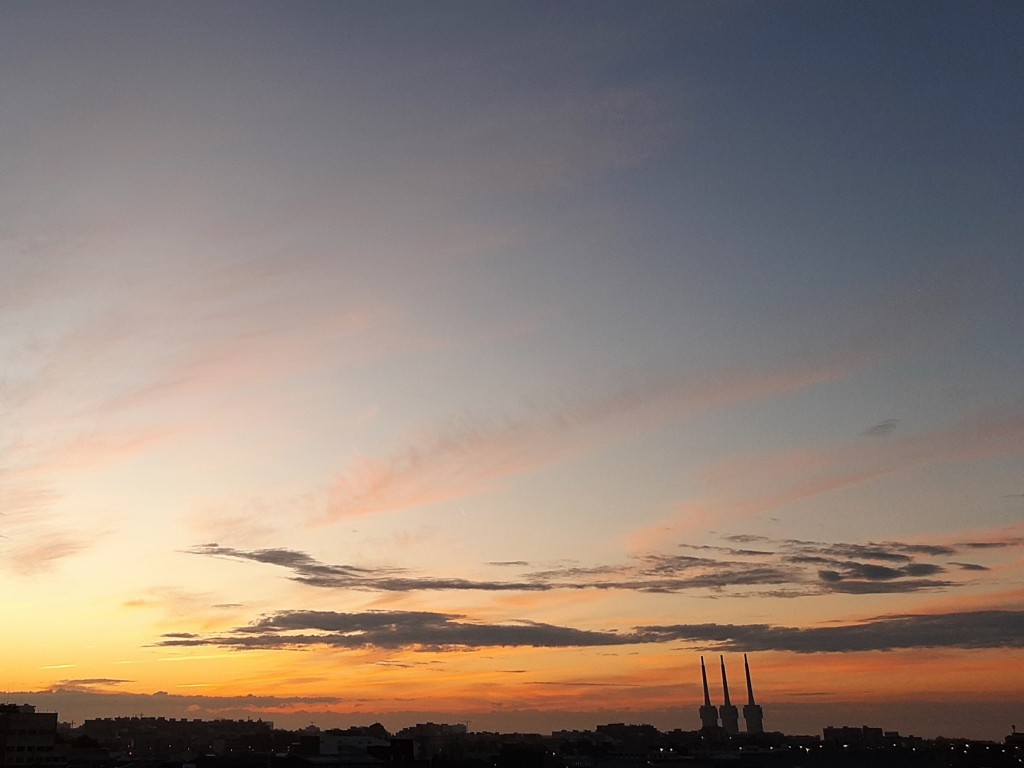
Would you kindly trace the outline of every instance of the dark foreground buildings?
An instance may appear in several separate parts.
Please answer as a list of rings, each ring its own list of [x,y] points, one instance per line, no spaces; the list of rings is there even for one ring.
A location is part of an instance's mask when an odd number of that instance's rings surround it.
[[[0,768],[38,768],[60,764],[60,760],[55,752],[57,721],[57,713],[37,713],[32,705],[0,704]]]
[[[700,729],[661,732],[651,725],[614,723],[583,731],[558,731],[551,734],[470,732],[466,724],[422,723],[391,735],[382,724],[325,730],[313,726],[297,731],[276,729],[270,721],[177,719],[157,717],[119,717],[88,720],[78,727],[58,723],[56,713],[38,713],[29,705],[0,704],[0,768],[804,768],[1020,768],[1024,763],[1024,736],[1015,733],[999,743],[956,739],[925,740],[871,727],[830,726],[824,729],[823,738],[764,731],[762,707],[755,703],[749,664],[744,658],[748,704],[743,707],[745,731],[739,732],[736,710],[729,698],[724,659],[720,659],[724,703],[719,708],[712,705],[705,665],[701,659],[704,704],[699,707]]]

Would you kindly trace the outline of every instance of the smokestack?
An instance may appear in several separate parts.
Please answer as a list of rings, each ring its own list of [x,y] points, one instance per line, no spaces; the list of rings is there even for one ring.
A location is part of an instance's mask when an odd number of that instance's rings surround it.
[[[744,660],[748,697],[748,704],[743,707],[743,715],[746,726],[746,732],[750,734],[764,733],[763,724],[763,708],[755,703],[748,660],[746,654],[744,654]]]
[[[755,703],[754,695],[752,685],[750,671],[747,656],[747,654],[744,654],[744,661],[748,699],[748,705],[754,705]]]
[[[713,728],[718,726],[718,710],[711,703],[704,660],[703,655],[701,658],[701,668],[704,697],[704,705],[699,708],[699,712],[702,728]]]
[[[727,706],[731,706],[730,696],[729,692],[725,666],[724,661],[724,656],[720,656],[721,670],[723,688],[724,698],[724,704]]]
[[[737,708],[731,704],[724,660],[724,656],[720,656],[724,699],[724,703],[719,709],[722,726],[729,734],[737,734],[739,731],[739,714]]]

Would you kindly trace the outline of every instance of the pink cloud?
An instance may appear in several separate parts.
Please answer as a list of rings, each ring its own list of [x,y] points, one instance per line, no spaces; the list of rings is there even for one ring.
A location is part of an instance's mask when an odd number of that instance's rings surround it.
[[[396,314],[387,310],[364,307],[344,313],[327,313],[307,318],[307,325],[315,330],[307,331],[292,325],[233,333],[189,345],[177,356],[153,371],[145,383],[122,392],[101,405],[100,411],[106,414],[124,410],[184,402],[194,405],[197,398],[209,397],[257,385],[267,381],[297,375],[321,363],[323,350],[345,341],[352,341],[376,332],[395,320]],[[374,352],[357,353],[360,360],[369,355],[385,354],[381,349],[394,349],[394,339],[386,335]]]
[[[871,482],[887,475],[907,472],[923,466],[1024,453],[1024,412],[985,412],[966,418],[947,428],[905,437],[889,437],[883,441],[863,439],[829,446],[729,458],[697,473],[696,480],[708,488],[705,496],[681,503],[671,517],[635,532],[631,537],[631,545],[643,550],[668,534],[704,529],[730,521],[749,519],[803,500]]]
[[[20,575],[30,575],[50,571],[58,561],[77,554],[90,546],[100,534],[90,534],[86,535],[70,532],[50,531],[43,533],[38,533],[5,549],[3,558],[6,568]]]
[[[146,453],[154,447],[170,439],[182,431],[167,427],[151,427],[135,429],[111,429],[97,433],[76,436],[46,452],[38,463],[24,473],[31,476],[47,476],[51,474],[93,470],[135,456]]]
[[[544,467],[573,455],[599,449],[657,427],[715,407],[781,395],[842,377],[858,365],[852,360],[789,369],[773,368],[730,371],[693,379],[682,377],[651,380],[587,402],[575,403],[520,419],[486,423],[466,420],[413,442],[403,450],[382,458],[360,458],[349,465],[333,482],[325,521],[399,510],[476,493],[502,478]]]
[[[841,379],[894,354],[926,345],[948,328],[952,317],[944,297],[924,293],[866,309],[859,330],[843,339],[802,344],[793,359],[716,371],[701,376],[679,375],[639,380],[612,393],[568,402],[518,418],[486,421],[465,419],[418,438],[388,456],[359,458],[341,471],[330,488],[328,506],[321,522],[401,510],[476,493],[502,479],[628,439],[638,434],[714,408],[778,396]],[[844,480],[840,477],[823,478],[820,483],[861,482],[859,475]]]

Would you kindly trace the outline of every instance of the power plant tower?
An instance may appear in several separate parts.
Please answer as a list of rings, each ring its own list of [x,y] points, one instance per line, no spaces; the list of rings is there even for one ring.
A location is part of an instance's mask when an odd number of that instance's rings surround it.
[[[702,728],[713,728],[718,726],[718,710],[711,703],[705,666],[703,655],[701,658],[701,667],[704,697],[704,703],[699,710]]]
[[[719,708],[719,712],[723,729],[730,734],[739,734],[739,714],[737,708],[731,704],[724,660],[724,656],[720,656],[722,678],[724,697],[724,704]]]
[[[743,708],[743,716],[748,734],[759,734],[764,732],[763,727],[763,711],[761,706],[756,704],[753,691],[749,666],[746,653],[744,655],[744,661],[748,699],[748,703]]]

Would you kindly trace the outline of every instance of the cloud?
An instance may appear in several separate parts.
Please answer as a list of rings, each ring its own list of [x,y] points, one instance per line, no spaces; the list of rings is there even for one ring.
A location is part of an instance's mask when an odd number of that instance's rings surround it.
[[[868,437],[887,437],[895,431],[899,423],[900,419],[887,419],[866,429],[862,434]]]
[[[326,564],[315,559],[306,553],[291,549],[275,548],[248,551],[212,544],[207,544],[191,548],[188,552],[193,554],[264,563],[286,568],[292,572],[295,581],[312,586],[330,588],[358,589],[375,591],[456,590],[506,591],[513,590],[534,591],[545,590],[551,588],[540,582],[516,581],[478,581],[456,578],[419,577],[407,575],[403,569],[393,568],[368,569],[347,565]]]
[[[955,585],[952,581],[925,579],[905,579],[897,582],[862,579],[851,579],[832,571],[820,571],[819,576],[823,583],[827,583],[829,591],[850,594],[874,594],[905,593],[946,588]]]
[[[426,612],[383,612],[341,613],[322,611],[283,611],[264,618],[250,625],[236,628],[225,634],[193,638],[166,636],[156,644],[163,646],[221,646],[239,649],[296,648],[318,646],[352,649],[372,647],[391,650],[406,648],[429,651],[463,648],[525,646],[532,647],[581,647],[617,645],[635,641],[607,632],[599,632],[526,621],[504,624],[488,624],[465,621],[466,616]]]
[[[781,541],[782,548],[791,553],[790,558],[818,556],[831,559],[848,557],[884,561],[909,562],[913,555],[928,555],[932,556],[949,555],[956,551],[955,547],[943,545],[921,544],[912,544],[897,542],[865,543],[827,543],[794,539]],[[727,541],[736,537],[726,536]]]
[[[66,497],[57,487],[57,475],[94,470],[146,449],[165,438],[163,432],[147,430],[109,430],[102,435],[81,435],[62,444],[34,450],[24,445],[1,451],[9,463],[0,470],[0,507],[3,511],[3,530],[2,567],[22,576],[48,572],[60,562],[87,550],[111,532],[103,529],[78,530],[63,519],[57,508]]]
[[[842,571],[822,571],[818,574],[829,574],[827,581],[839,581],[847,579],[858,579],[868,581],[890,581],[909,576],[915,576],[930,575],[943,572],[943,567],[932,564],[917,563],[897,568],[871,563],[862,563],[850,561],[839,564]]]
[[[323,522],[400,510],[478,493],[493,482],[512,475],[537,469],[574,455],[618,442],[626,437],[712,408],[775,396],[840,378],[863,363],[853,357],[799,366],[773,366],[720,372],[702,377],[669,377],[636,383],[601,397],[537,412],[518,419],[486,420],[461,419],[385,457],[357,459],[344,469],[334,481]]]
[[[97,687],[110,687],[134,682],[132,680],[113,678],[81,678],[79,679],[67,679],[56,682],[50,688],[54,690],[91,690]]]
[[[852,558],[880,561],[911,562],[914,556],[927,556],[938,557],[949,556],[961,551],[983,549],[994,550],[1020,547],[1024,542],[1024,538],[1001,529],[999,536],[987,541],[952,541],[948,543],[931,543],[886,541],[861,543],[827,542],[797,539],[773,539],[769,537],[737,534],[723,536],[724,541],[740,543],[756,541],[771,545],[788,560],[804,558],[818,562]]]
[[[675,592],[697,589],[716,590],[734,586],[788,584],[803,580],[799,570],[780,564],[720,560],[682,555],[662,555],[652,554],[636,558],[636,562],[625,565],[609,565],[586,568],[574,567],[546,570],[529,574],[530,578],[549,584],[551,588],[575,588],[625,589],[647,592]]]
[[[483,580],[418,574],[394,567],[365,568],[347,564],[325,564],[303,551],[281,548],[246,550],[213,544],[198,545],[187,550],[191,554],[272,565],[290,570],[292,580],[312,587],[380,592],[446,591],[547,592],[558,590],[618,590],[652,593],[675,593],[691,591],[719,594],[755,593],[784,597],[829,593],[882,594],[955,588],[963,583],[963,576],[947,572],[945,563],[928,561],[968,550],[1018,548],[1024,541],[1011,535],[994,541],[939,544],[915,542],[831,542],[732,535],[724,537],[725,543],[761,543],[758,549],[710,545],[681,545],[684,549],[723,555],[718,558],[685,554],[642,554],[620,563],[586,565],[573,564],[522,573],[519,578]],[[504,561],[494,565],[503,569],[528,567],[527,561]],[[982,573],[986,566],[967,567],[952,562],[962,572]]]
[[[345,565],[324,564],[301,552],[279,549],[247,551],[212,544],[191,548],[189,553],[274,564],[291,570],[295,581],[316,587],[388,592],[428,591],[514,591],[531,592],[592,589],[607,590],[630,590],[646,592],[674,592],[697,589],[720,589],[732,586],[787,584],[805,581],[800,570],[782,565],[722,561],[686,556],[669,556],[651,555],[631,563],[588,567],[567,567],[530,572],[519,580],[472,580],[450,577],[421,576],[390,568],[371,570]]]
[[[4,436],[0,439],[0,509],[4,509],[3,534],[12,540],[3,548],[3,568],[33,574],[84,551],[96,541],[93,532],[75,533],[83,483],[78,475],[93,476],[137,457],[179,447],[185,440],[232,428],[236,414],[253,405],[252,394],[269,383],[331,363],[373,360],[394,351],[398,313],[324,295],[323,280],[310,280],[313,270],[323,270],[312,260],[286,265],[262,256],[190,257],[171,275],[101,239],[89,253],[59,263],[59,269],[37,270],[54,278],[48,290],[22,307],[0,303],[0,317],[13,333],[0,342],[7,366],[0,378],[0,398],[5,418]],[[20,293],[19,281],[36,287],[35,268],[19,267],[0,293]],[[270,410],[262,399],[258,408],[265,416]]]
[[[766,625],[722,625],[716,624],[637,627],[636,634],[649,642],[684,641],[712,644],[715,650],[750,651],[769,650],[802,653],[837,653],[920,648],[1024,648],[1024,611],[979,611],[938,614],[913,614],[884,616],[853,624],[801,628]]]
[[[75,555],[91,546],[102,534],[81,534],[43,529],[33,531],[22,539],[20,538],[5,548],[3,560],[6,568],[21,575],[28,575],[47,572],[53,569],[58,562]]]
[[[398,511],[480,493],[504,478],[545,467],[574,455],[593,451],[708,410],[775,397],[846,378],[855,372],[909,346],[919,349],[925,338],[935,338],[937,329],[946,327],[951,313],[944,297],[922,294],[881,307],[866,316],[849,319],[854,330],[843,338],[808,340],[796,350],[775,355],[768,361],[698,373],[674,372],[629,381],[616,389],[539,407],[519,415],[488,419],[465,415],[412,438],[403,446],[383,455],[358,457],[340,469],[329,488],[325,512],[311,523],[332,523],[348,518]],[[745,515],[747,507],[770,508],[786,502],[794,492],[799,497],[871,479],[871,468],[813,481],[810,488],[783,489],[782,495],[748,500],[738,508]]]
[[[992,541],[974,541],[962,543],[962,546],[967,549],[978,550],[997,549],[1012,546],[1018,546],[1024,543],[1024,537],[1009,537],[1002,540]]]
[[[702,495],[678,504],[676,513],[669,518],[634,532],[631,537],[634,547],[646,548],[670,535],[696,530],[726,521],[754,518],[795,503],[866,484],[887,476],[909,472],[923,467],[1002,456],[1024,455],[1024,413],[1017,408],[974,413],[945,428],[919,434],[888,438],[883,441],[853,441],[810,448],[734,457],[706,468],[696,476],[696,481],[707,489]]]
[[[986,571],[991,570],[986,566],[975,563],[971,563],[952,561],[949,563],[964,570],[971,571]]]
[[[918,348],[924,336],[934,336],[937,328],[945,326],[950,312],[944,301],[926,294],[876,310],[870,317],[851,322],[862,327],[841,339],[810,341],[797,353],[776,355],[771,361],[696,374],[673,373],[632,381],[612,391],[538,408],[516,417],[489,419],[463,417],[410,440],[405,446],[380,457],[360,457],[341,469],[329,490],[329,500],[323,517],[313,522],[330,523],[352,517],[397,511],[478,493],[503,478],[544,467],[574,455],[598,449],[707,410],[774,397],[839,380],[911,344]],[[826,484],[864,482],[859,475],[849,478],[828,478]]]
[[[192,639],[168,634],[156,643],[161,646],[220,646],[238,650],[267,649],[286,650],[315,647],[429,651],[433,652],[496,647],[523,647],[568,648],[680,642],[718,651],[784,651],[800,653],[839,653],[917,648],[1024,648],[1024,611],[983,611],[936,614],[903,614],[883,616],[856,623],[811,627],[791,627],[762,624],[689,624],[638,626],[627,632],[585,630],[529,621],[518,621],[498,624],[474,622],[461,615],[429,612],[377,611],[354,613],[292,610],[274,613],[247,625]]]

